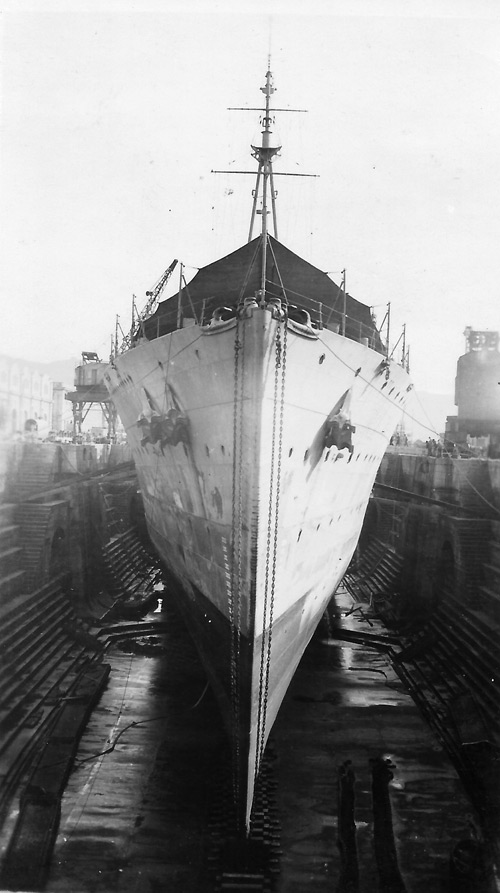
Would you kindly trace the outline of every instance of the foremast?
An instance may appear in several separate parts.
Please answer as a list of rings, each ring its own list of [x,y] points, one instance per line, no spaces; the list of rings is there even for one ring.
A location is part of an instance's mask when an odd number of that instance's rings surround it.
[[[274,238],[278,238],[277,228],[276,199],[277,192],[274,188],[273,158],[279,153],[281,147],[271,128],[274,123],[273,113],[277,111],[284,112],[304,112],[304,109],[271,109],[270,100],[276,89],[273,84],[273,79],[269,60],[265,86],[260,88],[265,97],[265,108],[230,107],[234,110],[253,111],[263,112],[260,122],[263,128],[261,132],[262,137],[260,146],[252,145],[252,157],[256,159],[258,163],[255,187],[253,191],[253,199],[248,241],[252,241],[256,215],[260,214],[262,218],[261,231],[261,301],[265,302],[266,266],[268,239],[268,226],[267,219],[269,212],[269,200],[273,219]],[[315,177],[315,174],[278,172],[276,175],[285,176]],[[254,171],[214,170],[213,173],[250,174],[254,175]],[[261,208],[256,207],[261,197]]]
[[[267,253],[267,232],[268,200],[270,196],[272,210],[274,235],[277,239],[276,193],[274,187],[272,159],[279,151],[281,146],[277,144],[270,126],[275,122],[270,113],[270,100],[275,90],[272,78],[272,73],[269,69],[266,74],[266,81],[265,86],[260,88],[265,97],[265,108],[261,123],[263,129],[261,133],[262,137],[260,146],[252,145],[252,156],[258,161],[258,167],[255,187],[253,193],[253,201],[248,241],[252,240],[256,214],[261,214],[262,218],[261,232],[262,244],[261,269],[261,285],[262,297],[265,293]],[[260,210],[256,209],[262,180],[262,205]]]
[[[278,239],[277,230],[276,203],[275,202],[276,194],[274,187],[272,160],[281,148],[272,132],[271,125],[275,123],[270,113],[270,98],[276,90],[273,84],[272,73],[269,69],[266,74],[266,85],[260,88],[266,98],[264,113],[260,123],[263,127],[261,145],[259,146],[252,145],[252,156],[258,161],[258,168],[255,188],[253,192],[253,202],[248,241],[252,240],[256,214],[260,213],[262,217],[262,224],[261,231],[264,236],[267,232],[268,199],[270,195],[272,208],[274,235]],[[262,208],[258,212],[257,207],[261,178],[262,180]]]

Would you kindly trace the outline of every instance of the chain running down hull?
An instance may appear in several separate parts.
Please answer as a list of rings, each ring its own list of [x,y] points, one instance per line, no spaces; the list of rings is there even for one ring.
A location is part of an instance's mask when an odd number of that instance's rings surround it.
[[[265,743],[295,669],[354,552],[377,469],[406,402],[409,380],[405,370],[364,345],[325,329],[314,330],[283,319],[268,306],[256,306],[239,317],[202,326],[192,324],[134,348],[114,359],[104,378],[128,435],[136,466],[151,538],[175,585],[173,589],[197,645],[233,743],[235,797],[244,823],[249,824],[254,785]],[[341,417],[345,441],[337,434]]]

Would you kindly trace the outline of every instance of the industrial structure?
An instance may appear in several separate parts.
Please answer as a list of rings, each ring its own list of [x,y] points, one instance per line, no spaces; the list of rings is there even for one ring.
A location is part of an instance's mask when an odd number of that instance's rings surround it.
[[[458,358],[455,385],[455,404],[457,408],[457,416],[448,416],[446,426],[446,438],[455,443],[463,444],[474,439],[481,438],[490,458],[500,458],[500,372],[499,333],[495,331],[480,331],[467,327],[464,331],[466,352]]]
[[[110,441],[115,440],[117,414],[114,406],[104,385],[104,371],[108,364],[99,359],[98,354],[94,352],[82,351],[82,363],[76,367],[74,383],[76,390],[68,393],[65,398],[71,401],[73,409],[73,436],[75,440],[82,436],[82,425],[92,407],[98,404],[101,409],[107,425],[107,435]]]

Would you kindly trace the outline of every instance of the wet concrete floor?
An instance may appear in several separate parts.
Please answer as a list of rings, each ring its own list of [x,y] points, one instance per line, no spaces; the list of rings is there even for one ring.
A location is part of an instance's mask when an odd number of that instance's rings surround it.
[[[338,842],[338,770],[348,761],[350,778],[354,772],[355,842],[360,893],[384,891],[377,864],[370,760],[391,760],[393,777],[389,789],[396,858],[406,893],[454,893],[448,882],[448,861],[453,847],[469,835],[474,816],[453,768],[385,658],[370,647],[329,640],[327,624],[323,622],[302,661],[283,704],[270,738],[277,789],[276,802],[281,830],[281,864],[274,888],[278,893],[351,890],[346,880]],[[113,665],[108,686],[85,731],[63,800],[60,827],[46,888],[49,893],[158,893],[204,893],[213,889],[206,870],[210,845],[207,830],[216,779],[223,769],[226,747],[217,709],[188,634],[177,615],[169,609],[163,614],[169,632],[152,640],[147,654],[113,648],[105,658]],[[341,592],[336,598],[336,615],[344,615],[353,606],[348,596]],[[353,628],[368,628],[356,612],[346,622]]]

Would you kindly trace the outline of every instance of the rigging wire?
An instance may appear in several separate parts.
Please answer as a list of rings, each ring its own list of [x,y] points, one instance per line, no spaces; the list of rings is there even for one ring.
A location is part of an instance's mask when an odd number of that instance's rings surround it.
[[[457,470],[463,481],[465,483],[472,489],[481,500],[485,504],[497,514],[500,515],[500,510],[484,496],[484,494],[477,488],[466,474],[466,466],[462,467],[458,462],[458,457],[454,457],[444,445],[441,452],[452,461],[453,467]],[[422,411],[430,423],[430,420],[421,402],[417,392],[415,392],[415,397],[419,404]],[[433,428],[423,425],[425,427],[439,438],[440,438],[440,434]],[[419,424],[422,424],[418,419],[412,419]]]
[[[423,422],[410,413],[404,406],[401,410],[401,414],[410,420],[415,422],[439,438],[440,434],[436,431],[434,426],[428,425]],[[500,515],[500,510],[490,502],[489,502],[463,473],[463,480],[471,487],[487,506],[491,508],[495,513]],[[336,359],[353,372],[357,371],[351,365],[340,356],[325,342],[323,338],[319,337],[319,340],[323,345]],[[393,402],[386,394],[374,386],[372,381],[359,374],[358,378],[363,381],[367,386],[371,387],[392,404]],[[454,466],[458,469],[458,473],[462,475],[462,470],[460,466],[455,464],[458,460],[449,453],[449,451],[443,448],[444,454],[454,462]],[[425,410],[421,403],[416,392],[414,392],[422,410],[426,416]]]

